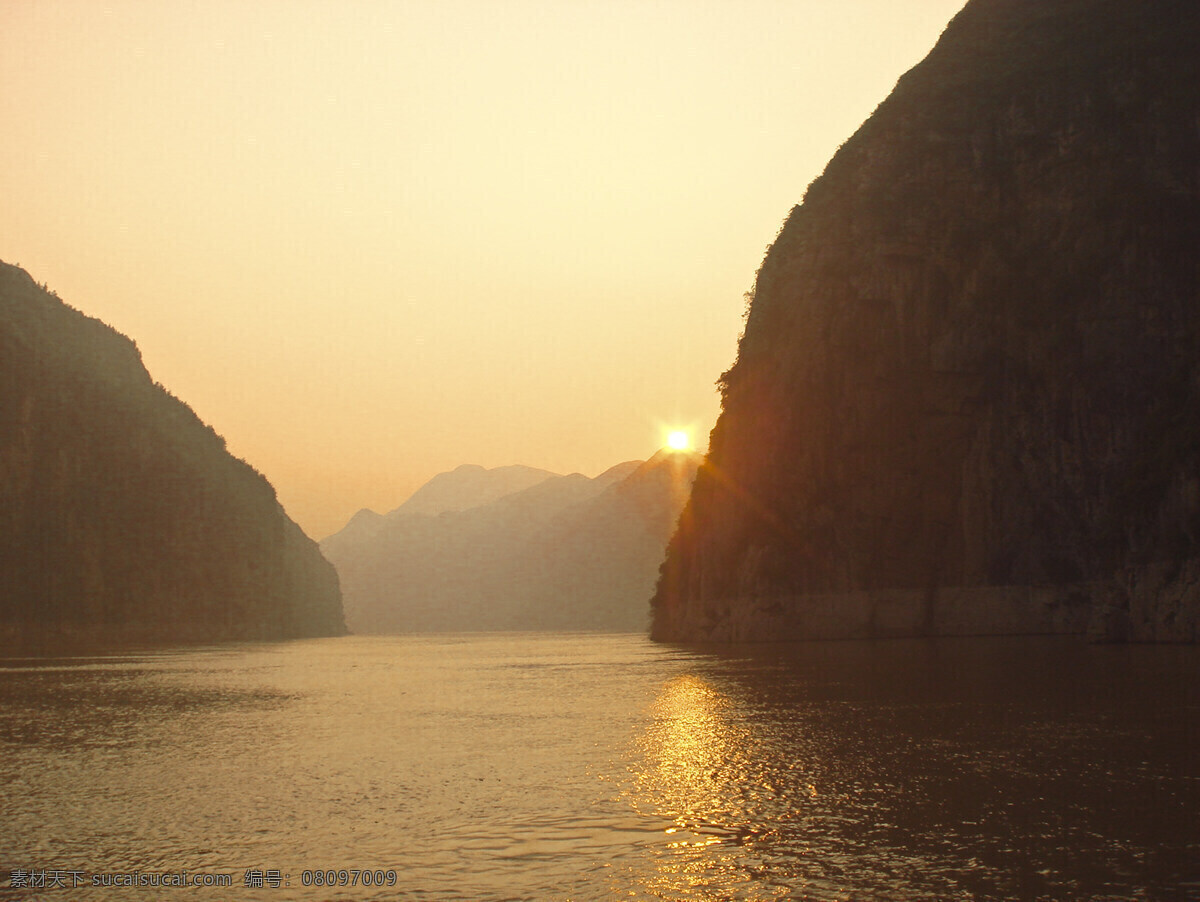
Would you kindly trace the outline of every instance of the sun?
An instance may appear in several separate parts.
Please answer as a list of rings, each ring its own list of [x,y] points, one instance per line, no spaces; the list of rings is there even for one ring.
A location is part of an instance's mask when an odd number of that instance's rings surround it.
[[[684,451],[689,449],[691,445],[690,438],[686,432],[679,430],[669,432],[667,439],[667,447],[675,451]]]

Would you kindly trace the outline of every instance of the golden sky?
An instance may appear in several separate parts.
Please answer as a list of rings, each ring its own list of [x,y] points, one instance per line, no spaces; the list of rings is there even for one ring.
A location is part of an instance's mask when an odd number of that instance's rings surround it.
[[[268,476],[290,514],[316,539],[337,530],[360,507],[389,511],[432,475],[464,463],[498,466],[515,463],[593,475],[620,461],[651,456],[673,427],[690,428],[701,451],[719,409],[714,380],[733,362],[747,289],[784,216],[837,148],[932,45],[962,0],[663,0],[410,0],[406,2],[0,0],[0,259],[21,265],[74,306],[136,339],[150,373],[228,439],[229,448]]]

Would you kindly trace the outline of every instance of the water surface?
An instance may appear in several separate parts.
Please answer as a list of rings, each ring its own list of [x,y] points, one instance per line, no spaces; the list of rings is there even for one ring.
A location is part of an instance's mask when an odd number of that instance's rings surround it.
[[[0,660],[0,899],[413,899],[1200,899],[1200,649],[1093,646],[1067,639],[917,640],[698,650],[655,645],[638,635],[487,634],[334,639],[78,658]],[[166,872],[229,874],[231,888],[92,888],[93,875]],[[394,870],[395,886],[305,887],[304,871]],[[4,871],[78,871],[82,885],[74,889],[11,889]],[[245,888],[246,870],[279,873],[278,888]]]

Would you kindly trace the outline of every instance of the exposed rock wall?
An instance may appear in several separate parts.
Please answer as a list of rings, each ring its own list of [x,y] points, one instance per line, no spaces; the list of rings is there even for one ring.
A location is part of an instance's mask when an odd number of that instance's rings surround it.
[[[284,514],[267,479],[226,452],[224,441],[185,405],[150,380],[134,343],[97,320],[84,316],[35,284],[23,270],[0,263],[0,647],[10,649],[33,643],[183,641],[328,635],[345,632],[336,574],[309,538]]]
[[[863,634],[855,599],[910,593],[914,612],[902,632],[997,632],[1093,631],[1134,639],[1195,640],[1196,594],[1163,574],[1191,574],[1200,551],[1200,48],[1200,4],[1127,0],[972,0],[947,28],[937,46],[840,150],[791,214],[760,268],[737,362],[722,378],[723,413],[667,558],[654,604],[656,637],[678,639]],[[1030,592],[1046,594],[1062,611],[1041,620],[1025,611]],[[815,627],[799,613],[833,596],[845,600]],[[962,616],[940,613],[950,604],[964,606]],[[770,630],[768,609],[784,618]]]

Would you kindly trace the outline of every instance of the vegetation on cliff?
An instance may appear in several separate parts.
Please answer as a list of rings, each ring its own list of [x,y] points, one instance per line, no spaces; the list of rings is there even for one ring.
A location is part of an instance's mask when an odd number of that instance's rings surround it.
[[[970,0],[933,49],[835,156],[789,217],[759,271],[737,362],[720,380],[724,406],[690,502],[668,552],[655,601],[655,634],[662,638],[729,638],[762,634],[753,624],[803,608],[810,598],[905,589],[928,605],[930,625],[939,592],[952,587],[1061,587],[1056,603],[1085,608],[1093,628],[1133,638],[1193,641],[1200,616],[1200,582],[1193,578],[1200,537],[1200,108],[1200,6],[1175,0]]]
[[[283,512],[267,479],[227,453],[224,441],[183,403],[150,380],[133,341],[68,306],[15,266],[0,263],[0,562],[0,637],[9,648],[28,643],[203,640],[331,635],[344,633],[338,579],[315,545]]]

